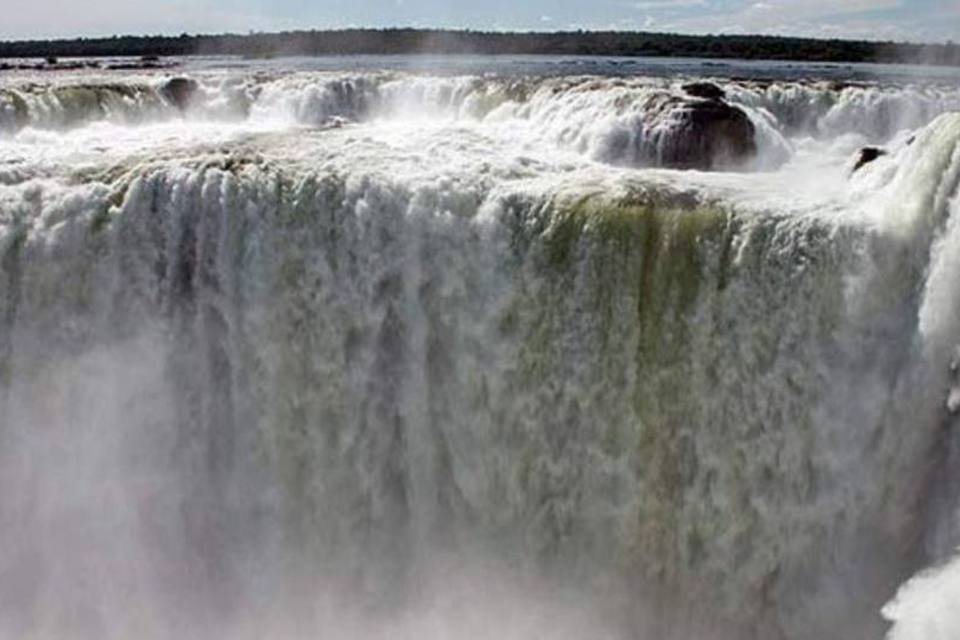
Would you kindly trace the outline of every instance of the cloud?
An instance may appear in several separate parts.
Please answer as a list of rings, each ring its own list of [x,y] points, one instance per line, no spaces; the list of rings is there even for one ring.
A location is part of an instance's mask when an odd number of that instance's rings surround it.
[[[641,11],[651,11],[675,9],[683,9],[693,7],[703,7],[709,5],[705,0],[654,0],[650,1],[640,1],[632,3],[632,7]]]
[[[602,0],[588,5],[581,0],[489,0],[479,4],[470,0],[327,0],[320,4],[304,0],[99,0],[88,4],[75,0],[2,0],[13,4],[0,21],[0,39],[93,36],[123,33],[237,32],[309,28],[334,28],[348,25],[369,26],[406,26],[520,29],[551,29],[556,27],[592,29],[655,30],[694,33],[747,33],[933,41],[960,40],[960,0]]]
[[[936,41],[960,37],[960,5],[954,0],[911,0],[908,6],[907,0],[753,0],[741,0],[724,2],[700,0],[643,0],[630,5],[650,15],[668,17],[657,24],[659,29],[699,33],[748,33],[827,37]]]
[[[95,36],[131,33],[158,33],[246,31],[250,29],[281,28],[289,22],[281,19],[266,19],[262,14],[231,9],[221,2],[192,2],[188,0],[100,0],[88,3],[74,0],[23,0],[13,11],[3,11],[4,17],[0,24],[0,38],[33,38]]]

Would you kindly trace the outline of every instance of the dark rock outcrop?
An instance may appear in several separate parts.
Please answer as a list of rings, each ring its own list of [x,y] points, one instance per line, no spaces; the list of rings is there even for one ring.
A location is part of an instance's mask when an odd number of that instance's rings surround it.
[[[161,86],[160,93],[180,110],[185,110],[192,98],[199,88],[199,84],[193,79],[180,77],[176,77],[169,80]]]
[[[864,166],[874,161],[878,158],[887,155],[888,151],[877,147],[864,147],[859,152],[855,163],[852,172],[855,172]]]
[[[0,63],[0,71],[58,71],[102,68],[100,61],[59,61],[55,58],[48,58],[41,62],[4,62]]]
[[[169,63],[144,61],[139,59],[138,61],[109,64],[105,67],[109,70],[148,70],[169,68],[176,65]]]
[[[693,97],[701,98],[711,100],[722,100],[725,96],[725,90],[711,82],[695,82],[682,85],[682,88],[685,93]]]
[[[721,100],[693,100],[670,96],[659,96],[650,103],[646,125],[649,133],[647,142],[650,146],[644,159],[657,166],[672,168],[709,170],[737,168],[752,158],[756,153],[755,127],[744,111]]]

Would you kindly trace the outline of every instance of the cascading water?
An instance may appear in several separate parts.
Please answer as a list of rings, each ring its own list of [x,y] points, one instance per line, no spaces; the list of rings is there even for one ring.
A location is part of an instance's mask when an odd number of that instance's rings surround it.
[[[931,84],[831,86],[812,82],[721,82],[727,101],[749,117],[757,152],[735,172],[661,170],[683,116],[679,81],[591,76],[451,76],[409,73],[287,73],[201,70],[189,100],[175,100],[160,76],[0,77],[0,638],[531,638],[882,638],[880,609],[914,571],[948,558],[958,537],[958,445],[953,415],[960,404],[960,300],[954,290],[960,275],[960,90]],[[955,636],[956,565],[911,580],[885,610],[893,640]],[[889,152],[851,175],[850,156],[868,142]]]

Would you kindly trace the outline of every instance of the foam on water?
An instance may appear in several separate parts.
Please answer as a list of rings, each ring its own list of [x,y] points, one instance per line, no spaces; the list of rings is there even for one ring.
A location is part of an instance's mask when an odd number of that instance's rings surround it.
[[[928,570],[911,579],[905,586],[901,588],[895,599],[885,606],[883,610],[884,616],[895,624],[888,636],[888,640],[947,640],[958,637],[960,633],[960,609],[956,606],[960,598],[960,564],[954,561],[940,568]]]

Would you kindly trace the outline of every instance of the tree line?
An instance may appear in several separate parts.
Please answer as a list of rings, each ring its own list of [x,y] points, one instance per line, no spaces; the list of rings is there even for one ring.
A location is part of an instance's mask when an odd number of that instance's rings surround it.
[[[292,31],[273,33],[161,36],[129,36],[0,42],[0,58],[33,58],[115,56],[172,56],[228,54],[255,57],[295,55],[395,54],[539,54],[625,56],[653,56],[793,60],[824,62],[864,62],[960,65],[960,47],[952,42],[944,44],[923,44],[742,35],[709,35],[701,36],[643,32],[587,31],[544,33],[491,32],[399,28],[395,29],[350,29],[326,31]]]

